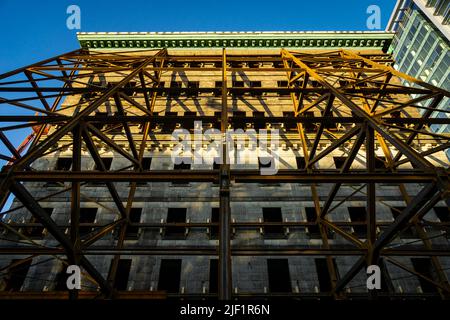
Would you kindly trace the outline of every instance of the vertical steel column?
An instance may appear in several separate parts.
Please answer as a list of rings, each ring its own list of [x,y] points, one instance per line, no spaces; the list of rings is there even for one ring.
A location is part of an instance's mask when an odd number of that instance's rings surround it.
[[[227,150],[226,133],[228,127],[227,86],[227,72],[226,51],[224,47],[222,58],[222,100],[221,123],[222,145],[222,163],[220,167],[220,174],[219,178],[220,190],[220,205],[219,214],[220,212],[219,231],[219,300],[231,300],[232,288],[231,255],[230,233],[231,228],[230,191],[230,167]]]
[[[368,249],[367,260],[366,262],[368,266],[374,264],[378,264],[378,256],[373,255],[373,245],[376,240],[376,192],[375,183],[369,182],[367,185],[366,208],[367,213],[366,218],[367,245]],[[374,130],[369,126],[365,124],[366,136],[366,168],[369,173],[373,173],[375,170],[375,141]],[[377,299],[377,290],[369,290],[369,299]]]
[[[73,254],[69,258],[69,263],[72,264],[79,265],[80,259],[80,247],[81,247],[79,231],[80,209],[80,203],[81,199],[80,192],[80,181],[72,181],[71,200],[71,213],[70,234],[70,238],[72,242],[73,248]],[[81,126],[77,125],[72,132],[73,138],[72,168],[73,173],[81,170]],[[72,300],[78,298],[78,290],[69,290],[69,296]]]
[[[366,219],[367,225],[367,236],[369,247],[371,247],[376,240],[376,208],[375,204],[376,200],[376,192],[375,183],[369,182],[367,185],[367,215]],[[374,131],[372,127],[366,126],[366,165],[368,173],[373,173],[375,170],[375,140]],[[377,261],[372,261],[369,259],[368,263],[374,263]]]

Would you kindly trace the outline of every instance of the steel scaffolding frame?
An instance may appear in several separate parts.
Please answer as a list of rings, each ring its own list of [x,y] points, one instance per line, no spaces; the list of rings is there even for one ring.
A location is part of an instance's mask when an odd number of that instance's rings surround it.
[[[20,232],[21,228],[43,226],[60,243],[59,247],[31,246],[0,247],[0,255],[31,255],[2,269],[7,270],[40,255],[66,255],[69,264],[80,264],[88,275],[100,288],[100,296],[106,298],[122,298],[128,294],[113,289],[120,255],[217,255],[219,259],[219,299],[226,299],[245,295],[232,293],[231,256],[281,255],[285,256],[322,255],[326,257],[333,290],[325,294],[289,294],[294,297],[316,297],[331,296],[338,300],[349,297],[344,288],[364,266],[377,263],[380,257],[436,286],[441,298],[449,298],[450,285],[438,257],[449,256],[449,248],[434,248],[424,227],[447,231],[449,223],[428,221],[423,217],[442,199],[450,208],[448,169],[434,166],[426,157],[449,148],[450,135],[432,133],[425,127],[432,124],[449,124],[450,119],[431,118],[444,97],[450,97],[450,93],[392,69],[391,55],[380,53],[365,54],[344,50],[311,53],[281,50],[280,55],[229,55],[224,48],[222,55],[171,55],[166,49],[136,52],[98,52],[79,49],[0,75],[0,94],[10,96],[0,99],[3,110],[0,114],[0,139],[10,154],[0,154],[1,159],[7,161],[0,174],[0,202],[2,209],[11,193],[22,203],[21,207],[5,211],[2,215],[26,207],[37,220],[33,223],[10,223],[0,220],[0,226],[28,242],[27,236]],[[154,123],[189,124],[194,120],[219,123],[222,134],[238,121],[255,124],[280,123],[295,125],[305,159],[305,167],[294,170],[281,170],[275,175],[260,175],[259,171],[231,169],[228,161],[217,170],[163,171],[143,169],[142,161]],[[129,220],[138,182],[167,182],[171,181],[210,182],[219,183],[220,223],[136,223]],[[317,217],[315,222],[231,222],[230,191],[233,183],[309,183]],[[209,228],[219,226],[219,245],[210,247],[128,247],[124,245],[127,227],[159,228],[169,226]],[[235,247],[231,246],[232,228],[258,228],[275,225],[297,228],[318,225],[323,245],[317,249],[293,247]],[[104,182],[121,218],[84,236],[79,234],[80,222],[81,185],[92,181]],[[162,93],[188,95],[194,93],[220,93],[222,101],[221,116],[162,116],[154,114],[155,101]],[[229,95],[271,93],[290,94],[295,117],[230,117]],[[38,202],[23,182],[70,182],[70,187],[48,195],[46,199],[66,191],[71,193],[70,225],[58,226]],[[327,219],[340,188],[344,183],[361,183],[364,190],[367,212],[366,223],[334,221]],[[222,88],[171,88],[159,86],[161,75],[167,71],[221,71]],[[392,183],[397,185],[407,205],[392,224],[376,222],[376,183]],[[280,72],[286,74],[287,87],[227,87],[227,74],[237,72]],[[73,166],[70,171],[38,170],[30,166],[35,160],[53,151],[63,137],[71,140]],[[430,279],[394,260],[395,256],[429,256],[437,273],[437,279]],[[102,142],[132,163],[132,170],[114,171],[107,169],[96,147],[96,141]],[[342,145],[349,145],[351,150],[341,169],[332,171],[317,168],[318,161]],[[404,228],[415,228],[423,245],[417,248],[391,249],[386,247]],[[5,133],[32,127],[34,132],[29,150],[16,149]],[[111,272],[106,280],[85,256],[114,254]],[[123,127],[130,152],[108,136],[108,131],[97,129],[96,122]],[[88,102],[71,115],[61,113],[63,98],[78,95],[92,96]],[[332,258],[340,255],[359,256],[358,260],[346,274],[338,278]],[[106,74],[121,75],[121,80],[108,87],[85,82],[89,77]],[[115,247],[93,246],[97,241],[119,227],[120,233]],[[331,230],[349,241],[350,248],[335,248],[329,244],[328,234]],[[95,110],[112,98],[118,110],[116,115],[93,115]],[[81,154],[84,147],[94,160],[97,170],[81,170]],[[375,170],[375,142],[382,147],[386,160],[384,170]],[[421,116],[392,117],[392,113],[413,107],[426,110]],[[363,241],[346,230],[350,227],[366,224],[368,236]],[[366,169],[353,169],[352,164],[364,145],[366,156]],[[127,199],[121,199],[113,182],[130,182],[130,187]],[[145,105],[140,104],[126,90],[131,80],[139,83],[133,90],[144,96]],[[333,116],[336,100],[352,111],[352,116]],[[419,150],[419,137],[426,137],[440,144],[425,151]],[[409,183],[426,184],[417,195],[410,196],[404,186]],[[333,187],[325,200],[318,195],[317,185],[327,183]],[[349,129],[343,134],[333,134],[326,129],[329,124],[341,124]],[[193,63],[213,62],[215,67],[178,67],[175,63]],[[272,67],[236,67],[233,63],[273,63]],[[125,115],[123,103],[130,104],[138,109],[143,115]],[[321,117],[307,117],[305,113],[322,104]],[[134,292],[132,297],[159,297],[165,293]],[[141,139],[137,142],[129,127],[142,125]],[[88,293],[69,291],[70,298],[91,297]],[[325,136],[331,143],[320,153],[318,147]],[[313,135],[305,130],[305,125],[316,125]],[[403,169],[398,166],[410,162],[414,169]],[[70,229],[69,237],[60,230],[62,226]],[[228,160],[227,147],[223,143],[224,158]],[[32,106],[29,101],[40,102],[41,107]],[[379,226],[386,227],[381,234],[376,233]],[[41,297],[55,298],[53,294],[42,294]],[[393,79],[401,79],[410,85],[401,84]],[[370,298],[381,295],[370,291]],[[315,100],[305,104],[305,97]],[[7,293],[13,298],[21,293]],[[416,96],[405,101],[398,98]],[[93,227],[97,224],[82,224]]]

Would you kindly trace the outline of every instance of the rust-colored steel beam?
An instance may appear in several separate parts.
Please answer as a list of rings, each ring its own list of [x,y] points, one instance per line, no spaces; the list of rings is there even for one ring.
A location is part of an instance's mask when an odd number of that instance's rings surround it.
[[[22,184],[14,181],[9,188],[12,192],[36,218],[39,221],[47,228],[52,235],[61,245],[64,249],[66,255],[70,258],[77,255],[71,242],[65,235],[42,207],[37,203],[33,197],[25,188]],[[84,256],[80,256],[79,260],[81,265],[96,281],[105,293],[112,291],[112,289],[103,277],[91,263]]]
[[[436,167],[435,157],[429,157],[449,148],[450,135],[430,133],[426,127],[435,124],[450,124],[448,118],[430,118],[433,111],[448,112],[437,107],[449,92],[392,70],[390,56],[385,54],[359,54],[343,51],[308,53],[283,50],[277,55],[234,55],[223,50],[222,55],[170,55],[166,50],[125,53],[89,52],[78,50],[0,75],[0,92],[17,93],[17,98],[0,98],[0,105],[19,111],[0,114],[0,141],[10,154],[1,154],[0,158],[9,162],[0,173],[0,204],[5,204],[11,190],[16,196],[15,207],[0,214],[12,216],[27,208],[39,221],[2,221],[0,226],[5,232],[7,241],[10,234],[29,246],[0,246],[0,255],[20,255],[23,262],[44,255],[67,256],[69,263],[81,264],[102,289],[102,298],[126,298],[123,293],[114,289],[120,256],[219,256],[218,294],[200,295],[204,297],[215,296],[222,300],[245,297],[247,293],[232,293],[231,261],[234,256],[268,257],[273,256],[324,256],[326,260],[332,291],[318,294],[288,294],[284,296],[349,298],[354,295],[343,290],[363,267],[391,257],[430,257],[438,276],[432,279],[415,271],[410,273],[435,285],[442,299],[447,297],[448,282],[439,259],[450,255],[448,247],[432,242],[430,229],[436,230],[443,237],[450,227],[448,222],[428,221],[425,217],[430,210],[444,201],[450,204],[448,170]],[[280,124],[285,144],[304,157],[304,164],[297,169],[281,169],[273,176],[261,175],[259,170],[231,169],[226,144],[222,141],[222,163],[217,170],[149,170],[143,167],[143,154],[155,146],[164,148],[170,145],[170,133],[161,129],[161,125],[191,127],[195,120],[218,126],[224,138],[227,130],[243,123],[261,128]],[[211,182],[219,186],[217,194],[211,198],[219,202],[219,222],[131,222],[129,213],[139,198],[140,182]],[[256,221],[230,221],[233,183],[308,184],[311,192],[307,195],[314,205],[316,221],[305,221],[299,209],[297,221],[266,222]],[[134,246],[124,240],[129,227],[151,230],[168,227],[204,230],[215,228],[219,230],[218,246]],[[288,246],[283,247],[230,245],[234,230],[255,230],[272,226],[282,227],[297,231],[314,226],[319,229],[321,245],[316,247]],[[228,100],[233,99],[233,107],[248,98],[260,101],[277,95],[290,96],[294,115],[232,116]],[[158,109],[162,100],[182,103],[178,96],[198,102],[201,98],[216,99],[220,114],[161,115]],[[391,206],[375,188],[381,184],[399,185],[400,197],[408,204],[394,222],[377,220],[377,204]],[[162,74],[213,72],[222,85],[216,87],[163,85]],[[360,222],[328,220],[324,217],[346,202],[356,200],[365,202],[367,216]],[[114,221],[103,223],[79,223],[81,201],[91,201],[115,214]],[[283,84],[255,86],[244,78],[244,87],[229,81],[227,75],[234,73],[250,73],[263,76],[267,71],[286,76]],[[41,207],[43,201],[62,202],[65,193],[70,196],[71,206],[70,221],[57,226]],[[39,168],[34,162],[42,157],[52,157],[66,151],[71,152],[72,166],[68,171]],[[22,128],[33,128],[36,133],[29,150],[20,154],[6,135]],[[108,147],[131,165],[119,170],[106,170],[97,148],[97,142]],[[107,201],[117,206],[112,208],[80,192],[90,181],[108,187]],[[24,230],[45,227],[58,242],[51,248],[27,236]],[[342,169],[324,169],[318,162],[339,149],[348,155]],[[85,256],[114,256],[106,281]],[[25,186],[43,183],[60,183],[57,191],[35,199]],[[418,231],[418,239],[399,248],[388,247],[393,238],[410,228]],[[339,255],[360,259],[348,272],[339,278],[333,259]],[[85,146],[99,170],[82,169],[80,162]],[[104,246],[98,242],[113,231],[119,235],[113,246]],[[408,194],[407,184],[429,184],[418,194]],[[362,237],[348,231],[357,226],[367,227],[367,235]],[[330,242],[333,233],[349,242],[344,247]],[[385,157],[382,168],[378,167],[376,150],[380,146]],[[129,182],[126,200],[115,186]],[[82,291],[69,293],[71,298],[92,297]],[[115,109],[115,114],[93,114],[106,107]],[[80,236],[79,227],[92,227],[92,232]],[[350,192],[336,198],[342,184]],[[418,86],[400,85],[398,77]],[[432,145],[424,151],[415,141]],[[431,100],[428,108],[417,105]],[[70,238],[62,232],[62,228],[70,230]],[[216,66],[198,66],[202,61]],[[351,166],[358,155],[359,166]],[[114,128],[122,128],[121,134],[114,133]],[[139,297],[146,297],[144,293],[132,292]],[[180,297],[180,294],[170,294],[163,297]],[[409,116],[394,116],[399,111]],[[373,299],[383,293],[369,294]],[[41,103],[40,109],[30,104]],[[328,195],[321,194],[328,187]],[[377,235],[378,227],[384,231]]]

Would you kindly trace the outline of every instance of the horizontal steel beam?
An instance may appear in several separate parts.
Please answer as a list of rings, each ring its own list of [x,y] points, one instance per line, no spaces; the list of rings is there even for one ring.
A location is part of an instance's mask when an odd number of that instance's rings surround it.
[[[350,183],[365,183],[369,182],[380,183],[419,183],[428,182],[436,180],[437,176],[433,173],[414,171],[409,171],[393,173],[386,172],[372,173],[368,173],[358,169],[348,173],[341,173],[331,170],[306,172],[305,170],[279,170],[277,174],[273,175],[260,175],[259,170],[231,170],[231,178],[236,182],[256,183],[260,182],[269,183],[331,183],[335,182]],[[110,182],[170,182],[174,181],[199,182],[216,182],[218,179],[218,170],[175,170],[155,171],[154,170],[141,172],[129,171],[117,171],[111,172],[89,171],[70,172],[60,171],[32,171],[14,172],[13,177],[19,181],[40,181],[44,182],[67,181],[81,181],[90,182],[95,181]],[[6,178],[6,174],[2,173],[0,178]]]
[[[216,122],[220,121],[220,116],[188,115],[167,116],[154,114],[156,115],[126,116],[115,115],[107,116],[88,116],[81,118],[86,122],[110,124],[119,124],[124,122],[131,123],[144,123],[150,121],[157,123],[183,123],[197,121],[212,122]],[[320,117],[282,116],[247,116],[243,117],[239,116],[228,116],[229,122],[264,123],[287,123],[291,124],[298,123],[323,123],[327,124],[348,123],[362,123],[365,119],[358,117]],[[71,119],[70,116],[57,115],[43,116],[13,115],[0,115],[0,122],[32,122],[30,126],[37,124],[51,123],[55,124],[62,123]],[[412,117],[410,118],[380,118],[380,121],[390,124],[450,124],[450,118],[422,118]]]
[[[169,255],[198,256],[218,256],[218,251],[216,246],[194,246],[188,247],[179,246],[175,247],[171,246],[152,246],[124,247],[120,249],[109,246],[93,247],[85,248],[81,251],[84,256],[95,255],[112,255],[116,254],[125,255],[158,255],[165,256]],[[233,256],[363,256],[367,253],[367,249],[351,248],[322,248],[318,245],[317,248],[309,247],[273,247],[269,246],[262,247],[232,246],[231,251]],[[447,248],[428,250],[421,248],[413,248],[409,249],[385,249],[380,252],[381,256],[421,256],[425,257],[430,256],[450,256],[450,252]],[[48,255],[65,255],[64,249],[60,248],[30,247],[0,247],[0,255],[25,255],[29,254]]]
[[[104,93],[108,92],[109,88],[90,87],[41,87],[37,88],[19,87],[2,87],[0,84],[0,92],[31,92],[35,93],[52,92],[76,94],[91,93],[97,92],[100,93]],[[228,93],[241,94],[254,92],[259,93],[269,92],[280,93],[302,92],[303,93],[324,93],[329,92],[329,89],[322,87],[308,87],[304,88],[298,87],[228,87]],[[190,88],[168,87],[151,87],[143,88],[141,87],[131,88],[124,87],[126,88],[118,88],[115,92],[125,92],[132,90],[137,93],[151,92],[180,94],[183,93],[204,93],[220,91],[220,88],[211,87],[209,88]],[[385,94],[429,94],[433,92],[428,89],[406,87],[404,88],[385,88]],[[349,88],[340,90],[344,94],[358,93],[367,94],[376,94],[381,91],[377,88]],[[7,99],[1,103],[7,103]]]

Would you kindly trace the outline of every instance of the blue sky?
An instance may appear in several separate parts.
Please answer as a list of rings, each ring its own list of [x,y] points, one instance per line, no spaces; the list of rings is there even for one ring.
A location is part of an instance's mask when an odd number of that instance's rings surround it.
[[[256,31],[367,30],[366,23],[368,15],[366,11],[369,5],[378,5],[381,9],[382,27],[383,31],[397,0],[335,0],[293,1],[261,0],[257,1],[235,0],[217,1],[213,0],[169,1],[155,0],[139,1],[118,1],[108,0],[90,1],[78,0],[32,1],[0,0],[0,74],[65,52],[71,51],[79,47],[76,37],[76,30],[70,30],[65,26],[68,16],[66,12],[68,5],[79,5],[81,13],[81,32],[96,31]],[[8,137],[17,147],[29,133],[29,128],[14,132],[7,132]],[[9,154],[1,142],[0,153]],[[0,167],[5,163],[1,160]],[[0,110],[4,115],[6,110]]]
[[[66,29],[67,7],[73,3],[81,8],[81,31],[232,31],[311,30],[366,30],[367,6],[374,4],[381,8],[382,28],[384,29],[395,4],[396,0],[334,0],[294,1],[260,0],[256,1],[238,0],[217,1],[213,0],[167,1],[158,0],[136,1],[115,1],[111,0],[89,1],[76,0],[34,1],[0,0],[0,37],[2,45],[0,52],[0,73],[64,52],[77,48],[76,31]]]

